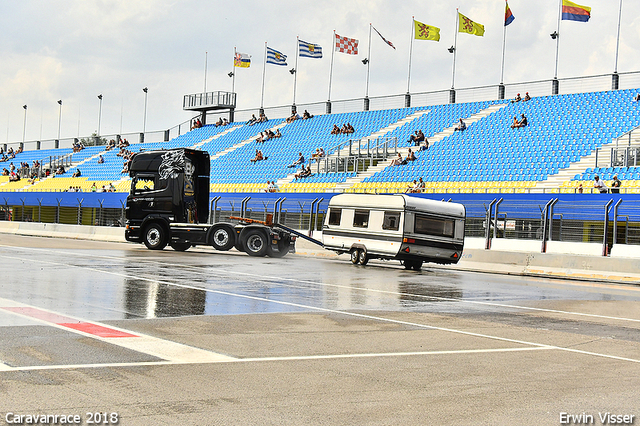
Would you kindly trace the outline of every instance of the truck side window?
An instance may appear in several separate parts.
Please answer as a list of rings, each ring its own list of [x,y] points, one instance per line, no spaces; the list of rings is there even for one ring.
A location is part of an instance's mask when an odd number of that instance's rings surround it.
[[[328,224],[331,225],[339,226],[341,221],[341,214],[342,210],[340,209],[331,208],[329,214],[329,220]]]
[[[400,212],[385,212],[384,215],[383,226],[381,227],[385,230],[392,230],[397,231],[399,228],[400,216]]]
[[[366,228],[368,227],[369,215],[370,212],[367,210],[355,210],[354,217],[353,226],[355,227],[362,228]]]
[[[155,190],[160,189],[157,184],[157,177],[152,174],[142,174],[135,176],[132,182],[132,193],[138,194]]]

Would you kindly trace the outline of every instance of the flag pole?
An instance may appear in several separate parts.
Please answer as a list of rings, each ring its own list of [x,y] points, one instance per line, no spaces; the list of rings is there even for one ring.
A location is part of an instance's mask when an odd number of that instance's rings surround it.
[[[236,45],[235,47],[234,45],[234,66],[232,74],[232,89],[231,93],[234,93],[235,87],[235,76],[236,72],[235,67],[235,59],[237,55]]]
[[[205,60],[204,79],[204,89],[203,93],[206,93],[206,87],[207,73],[208,57],[208,53],[209,52],[205,51]]]
[[[266,71],[266,67],[267,47],[267,42],[265,42],[264,58],[263,67],[262,85],[261,104],[260,111],[263,112],[264,110],[264,102],[263,104],[264,96],[265,76]]]
[[[369,45],[368,48],[367,67],[366,86],[365,99],[368,99],[369,83],[370,66],[371,60],[371,30],[372,24],[370,23],[369,39],[368,41]],[[369,108],[365,108],[366,111]]]
[[[452,88],[452,91],[455,87],[455,73],[456,67],[457,45],[457,35],[459,31],[459,12],[457,7],[456,9],[456,13],[455,34],[454,38],[453,63],[452,84],[451,90]]]
[[[614,73],[618,74],[617,73],[618,67],[618,60],[619,46],[620,36],[621,22],[622,4],[622,0],[620,0],[619,12],[619,16],[617,34],[616,50],[615,59]]]
[[[501,72],[500,85],[503,86],[504,82],[504,70],[505,60],[506,40],[507,26],[505,20],[505,23],[503,31],[503,40],[502,53]],[[506,14],[505,17],[506,19]]]
[[[296,110],[296,96],[297,76],[298,68],[299,46],[299,36],[297,36],[296,39],[297,40],[296,45],[296,49],[293,51],[296,52],[296,58],[294,70],[293,75],[294,73],[294,80],[293,99],[292,110]]]
[[[557,80],[558,72],[558,68],[559,46],[559,42],[560,38],[559,36],[560,32],[560,28],[562,13],[562,0],[559,0],[559,7],[558,22],[555,40],[556,38],[556,58],[555,63],[554,80]]]
[[[413,43],[415,27],[415,20],[413,15],[412,17],[412,26],[411,30],[410,49],[409,62],[408,73],[407,94],[408,96],[410,93],[410,79],[411,75],[412,55]]]
[[[334,58],[336,39],[336,34],[335,29],[333,33],[332,50],[331,60],[330,69],[329,88],[328,97],[328,101],[327,101],[329,104],[331,97],[331,92],[332,74],[333,70]]]

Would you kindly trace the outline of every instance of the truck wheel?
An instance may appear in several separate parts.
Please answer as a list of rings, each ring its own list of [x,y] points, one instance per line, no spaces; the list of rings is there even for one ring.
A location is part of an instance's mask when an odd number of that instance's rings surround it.
[[[168,244],[172,247],[173,250],[183,252],[189,249],[192,245],[191,243],[185,242],[172,242]]]
[[[162,250],[167,244],[167,233],[164,227],[158,223],[152,223],[145,228],[144,235],[144,243],[148,249],[153,250]]]
[[[243,245],[245,249],[245,252],[251,256],[264,256],[266,253],[268,248],[269,242],[264,232],[258,229],[254,229],[246,232],[243,239]]]
[[[417,271],[421,270],[423,263],[423,261],[419,260],[415,260],[412,266],[412,268],[416,271]]]
[[[352,264],[358,264],[359,260],[359,254],[360,250],[356,249],[354,249],[350,252],[351,260]]]
[[[413,265],[413,261],[411,260],[403,260],[402,263],[405,269],[408,270],[412,269]]]
[[[369,257],[365,249],[362,249],[358,251],[358,263],[363,266],[365,266],[368,262],[369,261]]]
[[[285,256],[289,251],[289,247],[290,241],[286,240],[278,240],[277,245],[268,245],[267,252],[266,251],[267,256],[274,258],[281,258]]]
[[[233,228],[229,226],[221,225],[217,225],[212,228],[210,236],[210,244],[217,250],[223,251],[227,251],[231,249],[235,244],[235,232]]]

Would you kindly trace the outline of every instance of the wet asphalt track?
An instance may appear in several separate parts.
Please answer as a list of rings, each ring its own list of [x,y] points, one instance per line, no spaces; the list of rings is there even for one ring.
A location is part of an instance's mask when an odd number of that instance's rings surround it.
[[[394,262],[373,262],[365,267],[351,265],[348,260],[290,256],[283,259],[253,258],[236,252],[220,253],[196,248],[181,254],[170,249],[155,253],[135,245],[0,235],[0,261],[3,265],[0,289],[0,388],[5,397],[0,404],[0,425],[8,412],[54,414],[70,411],[86,416],[87,411],[117,412],[122,424],[534,424],[560,424],[560,412],[593,414],[598,425],[598,411],[637,415],[640,365],[640,287],[459,272],[425,265],[421,272],[405,271]]]

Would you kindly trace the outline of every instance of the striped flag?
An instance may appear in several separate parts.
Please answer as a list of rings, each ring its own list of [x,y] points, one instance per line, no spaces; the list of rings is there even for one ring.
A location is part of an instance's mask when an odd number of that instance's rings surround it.
[[[372,25],[372,27],[377,34],[381,37],[384,42],[390,46],[395,50],[396,48],[392,43],[382,36],[378,30],[374,27]]]
[[[507,26],[515,20],[515,18],[511,11],[511,10],[507,2],[506,1],[505,17],[505,21],[504,26]]]
[[[590,17],[591,8],[586,6],[582,6],[572,2],[568,0],[562,0],[562,20],[570,20],[583,22],[587,22]]]
[[[335,51],[353,55],[358,55],[358,48],[359,40],[340,36],[337,34],[335,34]]]
[[[301,57],[318,58],[322,58],[322,49],[320,45],[305,42],[301,40],[298,40],[299,50],[299,56]]]
[[[286,57],[287,56],[278,51],[274,49],[267,47],[267,58],[266,63],[271,64],[283,66],[287,66]]]
[[[234,66],[237,67],[241,67],[246,68],[250,67],[251,59],[250,61],[251,56],[247,54],[236,52],[234,59]]]

